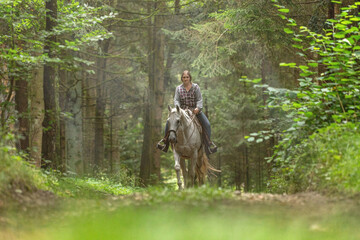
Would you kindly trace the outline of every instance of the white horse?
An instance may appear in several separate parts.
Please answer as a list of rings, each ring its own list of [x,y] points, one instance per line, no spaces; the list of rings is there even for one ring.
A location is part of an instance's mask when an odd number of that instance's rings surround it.
[[[220,172],[210,165],[204,149],[204,145],[202,142],[202,129],[195,114],[188,110],[185,111],[178,106],[175,109],[168,106],[169,112],[168,124],[169,138],[173,151],[175,163],[175,168],[177,176],[177,182],[179,189],[182,189],[182,183],[180,175],[180,168],[182,171],[185,187],[193,187],[197,180],[199,185],[204,184],[206,176],[209,170]],[[185,159],[189,159],[188,168],[186,168]]]

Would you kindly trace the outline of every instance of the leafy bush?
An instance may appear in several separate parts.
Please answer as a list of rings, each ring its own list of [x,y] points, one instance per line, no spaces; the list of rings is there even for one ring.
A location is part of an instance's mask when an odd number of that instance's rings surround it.
[[[278,173],[269,183],[270,189],[278,189],[280,185],[284,191],[293,192],[308,190],[323,190],[353,193],[360,192],[360,150],[358,147],[360,143],[360,124],[348,123],[346,124],[333,124],[325,128],[319,130],[301,143],[297,145],[297,150],[289,154],[288,158],[291,159],[288,163],[287,167],[282,167]]]
[[[282,182],[290,180],[295,191],[305,188],[313,184],[324,187],[331,187],[358,190],[357,183],[354,178],[359,175],[346,169],[357,163],[347,158],[354,157],[354,151],[347,149],[342,149],[342,144],[357,140],[350,134],[338,136],[344,132],[342,124],[350,122],[355,123],[359,121],[360,95],[359,77],[360,73],[360,48],[359,44],[360,36],[360,17],[357,9],[360,4],[357,0],[353,5],[343,8],[341,14],[334,19],[328,19],[323,34],[316,33],[303,26],[296,30],[297,25],[294,19],[281,15],[280,16],[288,21],[288,27],[283,30],[292,36],[294,42],[293,47],[299,49],[299,55],[303,57],[304,65],[293,63],[282,63],[281,66],[300,69],[299,85],[297,89],[285,91],[264,86],[268,88],[270,94],[268,107],[277,109],[285,113],[284,128],[278,130],[279,143],[276,147],[273,158],[274,172],[275,179],[283,178]],[[339,140],[326,142],[326,135],[321,135],[324,131]],[[289,10],[280,5],[276,5],[281,13],[287,13]],[[319,133],[311,137],[322,141],[318,142],[307,138],[319,130]],[[320,145],[323,140],[327,143],[328,147]],[[346,174],[352,174],[351,180]],[[346,127],[356,128],[350,124]],[[328,156],[326,161],[322,156]],[[344,153],[339,155],[337,151]],[[341,124],[338,127],[335,123]]]
[[[313,188],[320,189],[331,189],[350,192],[360,192],[360,150],[358,147],[360,143],[360,124],[349,123],[342,125],[333,124],[330,126],[319,130],[319,133],[313,134],[308,140],[303,143],[304,149],[303,153],[296,156],[294,160],[294,177],[296,183]]]

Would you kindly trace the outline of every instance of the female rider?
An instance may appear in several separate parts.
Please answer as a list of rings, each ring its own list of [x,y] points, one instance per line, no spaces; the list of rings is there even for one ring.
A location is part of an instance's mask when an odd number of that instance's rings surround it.
[[[209,154],[217,152],[217,147],[211,140],[211,128],[210,123],[205,114],[201,111],[203,106],[202,96],[200,91],[200,87],[196,83],[192,83],[192,77],[189,71],[186,70],[182,73],[181,78],[182,84],[176,87],[175,95],[174,100],[175,107],[178,106],[183,109],[187,108],[193,111],[196,115],[202,126],[205,131],[206,137],[205,135],[204,141],[206,145],[206,152]],[[157,147],[162,151],[167,152],[169,146],[169,142],[167,138],[168,126],[168,121],[165,127],[165,137],[158,143]],[[165,145],[161,145],[161,141],[165,143]]]

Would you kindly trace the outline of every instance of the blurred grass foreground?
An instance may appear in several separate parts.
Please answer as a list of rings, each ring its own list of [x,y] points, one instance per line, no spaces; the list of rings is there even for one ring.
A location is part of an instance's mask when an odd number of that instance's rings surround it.
[[[206,240],[219,239],[245,239],[249,240],[266,239],[360,239],[360,230],[358,226],[360,213],[358,206],[346,203],[338,203],[324,202],[320,199],[311,200],[313,204],[305,204],[299,200],[292,200],[288,203],[279,201],[280,195],[270,195],[252,194],[235,196],[228,191],[206,187],[181,192],[170,190],[155,189],[126,196],[115,196],[105,199],[92,200],[88,199],[75,199],[62,203],[60,208],[43,214],[35,220],[31,214],[22,221],[0,233],[0,239],[29,240],[102,240],[125,239],[152,239],[156,240],[181,239],[202,239]],[[266,197],[273,196],[274,200],[258,201]],[[13,218],[19,217],[18,213],[14,213]],[[311,198],[311,194],[304,197]]]

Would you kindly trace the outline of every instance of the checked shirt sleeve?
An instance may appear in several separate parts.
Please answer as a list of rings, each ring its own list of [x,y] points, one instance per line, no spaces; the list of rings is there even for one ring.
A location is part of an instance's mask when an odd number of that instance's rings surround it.
[[[180,98],[179,87],[176,87],[174,99],[174,103],[175,107],[178,106],[180,107],[181,106],[180,103]]]
[[[200,88],[197,84],[195,89],[196,103],[196,107],[201,111],[203,107],[203,101],[202,96],[200,90]]]

